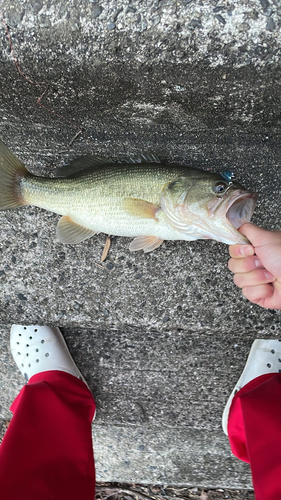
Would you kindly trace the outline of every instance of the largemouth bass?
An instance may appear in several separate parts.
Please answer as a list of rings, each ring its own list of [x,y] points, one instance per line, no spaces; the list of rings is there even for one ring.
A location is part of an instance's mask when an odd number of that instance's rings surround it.
[[[170,164],[161,164],[156,157],[143,157],[141,163],[113,164],[100,157],[86,156],[72,162],[67,168],[63,168],[56,179],[32,175],[25,167],[0,140],[0,210],[7,210],[26,205],[33,205],[62,215],[57,227],[57,237],[62,243],[77,244],[99,232],[108,234],[135,238],[130,245],[130,251],[142,250],[149,252],[160,246],[164,240],[182,240],[213,239],[228,244],[247,243],[247,239],[236,230],[244,223],[250,220],[256,204],[257,196],[232,180],[229,173],[221,175],[189,167]]]

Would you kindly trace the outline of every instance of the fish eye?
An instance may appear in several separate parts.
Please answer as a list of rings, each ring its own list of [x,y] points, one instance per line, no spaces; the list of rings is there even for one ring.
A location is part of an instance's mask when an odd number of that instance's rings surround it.
[[[228,187],[226,183],[221,181],[218,181],[215,185],[213,190],[214,190],[215,193],[221,195],[219,194],[224,194],[227,188]]]

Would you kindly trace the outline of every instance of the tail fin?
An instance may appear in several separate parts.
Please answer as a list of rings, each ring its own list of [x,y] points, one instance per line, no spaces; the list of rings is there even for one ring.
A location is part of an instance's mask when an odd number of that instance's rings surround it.
[[[28,172],[24,165],[18,160],[0,140],[0,210],[5,210],[15,208],[23,205],[24,203],[20,195],[19,185],[19,181],[20,177],[24,176]]]

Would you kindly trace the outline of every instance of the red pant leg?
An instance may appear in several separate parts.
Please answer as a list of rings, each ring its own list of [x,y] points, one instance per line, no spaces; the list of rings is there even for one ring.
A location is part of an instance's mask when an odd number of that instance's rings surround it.
[[[88,500],[93,500],[95,491],[95,475],[91,429],[91,424],[95,409],[94,399],[86,385],[76,377],[60,371],[49,371],[33,376],[17,397],[11,407],[14,414],[0,448],[0,500],[75,500],[79,499]]]
[[[234,454],[239,458],[250,463],[256,500],[276,500],[281,498],[281,373],[262,375],[253,380],[241,389],[234,398],[230,410],[228,424],[228,432],[231,448]]]

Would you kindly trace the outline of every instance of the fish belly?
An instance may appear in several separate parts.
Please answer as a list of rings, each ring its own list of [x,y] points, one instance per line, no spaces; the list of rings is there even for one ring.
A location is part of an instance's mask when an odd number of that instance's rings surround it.
[[[70,216],[72,220],[82,226],[97,232],[100,232],[112,235],[129,237],[144,236],[156,236],[162,239],[176,240],[181,239],[186,239],[183,234],[175,230],[164,220],[158,220],[129,216],[127,214],[119,212],[120,213],[108,213],[101,217],[94,217],[90,215],[81,213],[71,213]]]

